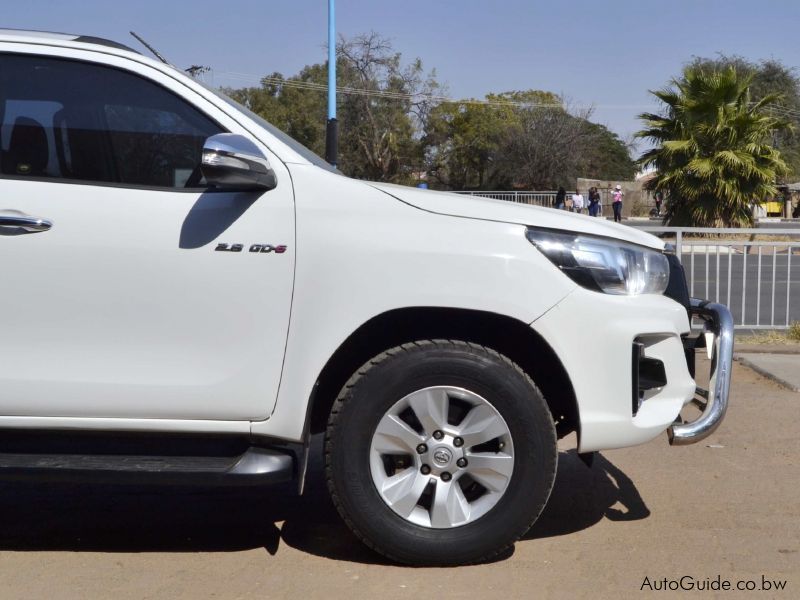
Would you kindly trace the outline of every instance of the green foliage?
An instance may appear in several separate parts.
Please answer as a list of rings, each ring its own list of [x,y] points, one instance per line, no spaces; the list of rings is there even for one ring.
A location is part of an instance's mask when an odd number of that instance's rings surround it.
[[[704,58],[696,58],[691,62],[690,66],[713,72],[732,67],[740,73],[751,76],[750,94],[752,102],[757,102],[768,96],[777,96],[777,100],[768,111],[775,116],[783,116],[792,124],[791,128],[776,132],[773,138],[773,144],[781,151],[781,155],[787,165],[787,172],[785,178],[788,182],[800,180],[800,80],[793,69],[774,59],[753,62],[738,56],[721,55],[714,59]]]
[[[453,189],[492,189],[522,187],[529,189],[554,189],[561,185],[573,187],[578,176],[608,179],[632,179],[636,168],[625,146],[618,137],[603,126],[588,121],[588,114],[576,115],[570,113],[560,97],[550,92],[534,90],[487,94],[485,104],[469,101],[444,103],[432,111],[424,140],[429,161],[429,172],[440,184]]]
[[[652,93],[665,105],[662,114],[641,114],[645,127],[637,136],[652,141],[656,146],[642,155],[639,161],[642,167],[654,167],[657,175],[647,183],[650,190],[663,192],[666,198],[666,221],[672,225],[715,226],[746,226],[752,223],[751,204],[774,195],[776,178],[786,173],[786,166],[778,151],[772,147],[772,133],[787,129],[787,122],[766,113],[766,109],[779,101],[777,96],[768,95],[755,102],[751,102],[750,87],[753,74],[740,72],[732,66],[716,70],[701,66],[685,67],[682,77],[672,82],[672,86]]]
[[[586,157],[586,162],[582,170],[583,176],[590,179],[613,180],[631,180],[635,177],[637,170],[636,162],[632,159],[627,146],[618,136],[603,125],[587,122],[587,142],[590,147]]]
[[[433,72],[426,74],[419,58],[407,65],[386,40],[372,33],[337,43],[337,86],[345,90],[338,95],[337,114],[339,121],[339,168],[351,177],[413,184],[426,171],[432,184],[452,189],[494,189],[516,187],[539,188],[572,187],[579,175],[605,179],[632,179],[636,169],[623,142],[605,127],[588,121],[589,114],[572,114],[556,94],[538,90],[516,91],[487,95],[484,101],[441,101],[434,98],[440,87]],[[315,64],[288,78],[277,72],[264,78],[259,87],[223,90],[228,94],[321,156],[325,149],[327,64]]]
[[[369,93],[343,93],[337,110],[340,121],[340,168],[351,176],[370,180],[409,183],[413,181],[414,172],[423,169],[422,151],[418,134],[418,120],[424,118],[428,110],[426,97],[438,87],[433,73],[426,77],[419,59],[404,67],[399,53],[393,51],[388,41],[371,32],[348,41],[341,41],[337,47],[338,61],[338,85],[355,90],[365,90]]]
[[[326,112],[325,95],[314,89],[305,89],[283,84],[284,80],[291,83],[308,83],[321,85],[326,83],[327,77],[324,65],[306,66],[298,75],[285,79],[281,73],[274,73],[264,78],[260,87],[222,90],[228,95],[318,154],[323,155],[325,146],[325,130]]]
[[[438,87],[433,76],[424,74],[420,60],[403,67],[400,54],[393,52],[387,41],[372,33],[349,41],[341,40],[337,47],[337,86],[349,91],[340,94],[337,106],[340,133],[339,146],[339,168],[350,176],[372,180],[410,183],[414,172],[423,168],[422,150],[418,133],[418,121],[427,114],[428,107],[425,98]],[[231,97],[249,108],[319,155],[324,155],[327,112],[326,107],[327,63],[307,66],[298,74],[288,78],[277,72],[263,79],[260,87],[223,90]]]
[[[468,102],[444,102],[433,108],[430,113],[423,142],[427,154],[429,174],[441,184],[452,189],[495,189],[505,186],[506,175],[499,163],[503,146],[508,135],[517,125],[516,116],[513,109],[507,105],[490,105]]]
[[[787,333],[787,337],[791,340],[800,342],[800,322],[796,321],[792,322]]]

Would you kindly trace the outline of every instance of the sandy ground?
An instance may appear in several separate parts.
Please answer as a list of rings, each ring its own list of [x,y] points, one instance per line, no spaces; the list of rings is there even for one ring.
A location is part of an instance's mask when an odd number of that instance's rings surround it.
[[[413,569],[390,565],[360,545],[340,522],[319,481],[318,463],[308,496],[296,499],[287,487],[271,491],[215,490],[128,487],[3,485],[0,489],[0,598],[94,599],[159,598],[454,598],[637,597],[646,576],[652,582],[686,576],[737,580],[788,579],[786,591],[757,592],[757,597],[800,597],[800,458],[799,430],[800,394],[788,391],[737,364],[729,416],[717,433],[699,445],[670,449],[664,436],[642,447],[604,452],[589,471],[571,450],[560,453],[558,479],[549,504],[539,521],[509,556],[489,565],[445,569]]]

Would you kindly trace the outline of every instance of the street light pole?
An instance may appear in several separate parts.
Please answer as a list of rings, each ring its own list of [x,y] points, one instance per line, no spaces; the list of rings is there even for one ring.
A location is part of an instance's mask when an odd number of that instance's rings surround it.
[[[326,131],[326,160],[333,166],[337,166],[338,138],[338,124],[336,116],[336,48],[335,25],[335,0],[328,0],[328,115]]]

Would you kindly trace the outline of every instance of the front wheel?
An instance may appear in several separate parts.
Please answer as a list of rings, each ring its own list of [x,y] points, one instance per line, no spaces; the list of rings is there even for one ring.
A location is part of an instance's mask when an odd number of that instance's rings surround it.
[[[551,414],[538,388],[516,364],[490,349],[463,342],[438,340],[414,342],[390,350],[369,361],[348,381],[332,410],[326,436],[326,476],[334,503],[355,534],[373,549],[400,563],[437,565],[471,563],[487,560],[504,551],[529,529],[544,507],[553,484],[557,461],[556,436]]]

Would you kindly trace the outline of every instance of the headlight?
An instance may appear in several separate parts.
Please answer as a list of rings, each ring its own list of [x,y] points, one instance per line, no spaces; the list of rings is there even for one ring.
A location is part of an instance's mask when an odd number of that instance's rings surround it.
[[[543,254],[573,280],[586,288],[618,295],[663,294],[667,286],[669,278],[669,266],[667,258],[662,253],[643,247],[615,240],[574,233],[528,228],[526,236]]]

